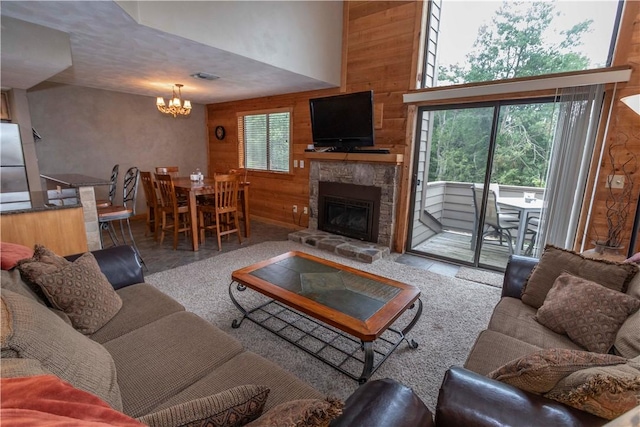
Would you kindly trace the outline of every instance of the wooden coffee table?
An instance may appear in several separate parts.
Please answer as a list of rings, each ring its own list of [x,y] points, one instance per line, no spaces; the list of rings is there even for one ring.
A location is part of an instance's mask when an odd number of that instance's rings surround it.
[[[421,316],[422,308],[419,291],[416,287],[349,267],[304,253],[293,251],[249,266],[233,272],[229,292],[231,300],[243,315],[242,319],[233,321],[232,327],[237,329],[245,318],[265,328],[361,383],[365,383],[402,341],[406,341],[411,349],[419,345],[413,340],[409,341],[406,336]],[[234,288],[241,293],[249,288],[267,297],[266,302],[262,301],[254,308],[245,309],[234,295]],[[417,303],[417,309],[404,328],[400,330],[390,327],[407,309],[413,309]]]

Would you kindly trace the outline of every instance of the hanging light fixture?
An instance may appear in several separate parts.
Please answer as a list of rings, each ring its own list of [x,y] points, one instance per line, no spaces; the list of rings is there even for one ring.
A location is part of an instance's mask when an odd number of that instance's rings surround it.
[[[178,115],[188,116],[191,111],[191,104],[189,100],[182,100],[181,89],[184,85],[182,84],[175,84],[173,87],[172,97],[169,102],[167,106],[163,97],[157,97],[156,105],[158,110],[163,113],[173,115],[174,119]],[[176,86],[177,88],[177,95],[176,92]]]

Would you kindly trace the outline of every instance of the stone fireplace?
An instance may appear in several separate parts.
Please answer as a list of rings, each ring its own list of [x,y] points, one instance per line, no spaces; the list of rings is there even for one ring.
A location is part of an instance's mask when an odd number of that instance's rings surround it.
[[[351,199],[352,210],[358,211],[364,199],[378,198],[377,195],[363,197],[365,187],[374,187],[373,193],[379,193],[379,202],[376,201],[377,219],[372,217],[375,222],[372,226],[372,230],[377,230],[377,238],[373,234],[370,240],[363,236],[350,236],[362,240],[366,240],[390,248],[392,244],[395,225],[395,215],[399,184],[399,167],[397,162],[386,161],[379,154],[373,154],[366,157],[372,158],[371,162],[359,159],[355,161],[343,160],[339,161],[329,160],[323,160],[312,158],[310,164],[310,207],[309,230],[319,230],[319,214],[325,214],[325,208],[320,206],[320,187],[329,184],[350,184],[344,188],[351,189],[355,188],[349,186],[361,186],[357,196]],[[349,199],[350,196],[341,193],[337,196],[342,199]],[[340,200],[340,203],[345,202],[345,206],[349,204],[347,200]],[[326,229],[323,224],[325,231],[334,232]]]

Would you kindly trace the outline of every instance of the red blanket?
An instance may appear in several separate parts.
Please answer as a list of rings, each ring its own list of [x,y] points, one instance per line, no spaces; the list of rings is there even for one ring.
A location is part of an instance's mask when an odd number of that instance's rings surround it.
[[[40,376],[9,378],[0,378],[0,419],[4,427],[41,426],[90,427],[107,426],[138,427],[143,425],[134,419],[113,409],[105,402],[94,395],[76,388],[53,375],[38,375]]]

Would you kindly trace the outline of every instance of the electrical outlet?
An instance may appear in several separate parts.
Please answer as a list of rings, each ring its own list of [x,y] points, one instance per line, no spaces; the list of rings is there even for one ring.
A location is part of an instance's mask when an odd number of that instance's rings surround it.
[[[624,175],[610,175],[607,177],[606,188],[621,189],[623,188],[625,183],[625,179]]]
[[[298,160],[294,160],[293,163],[294,168],[297,168],[298,166]]]
[[[304,168],[304,160],[300,160],[299,162],[300,168]]]
[[[303,214],[307,215],[308,213],[308,207],[304,206],[306,207],[303,207]]]
[[[297,213],[298,211],[297,205],[293,205],[293,213]]]

